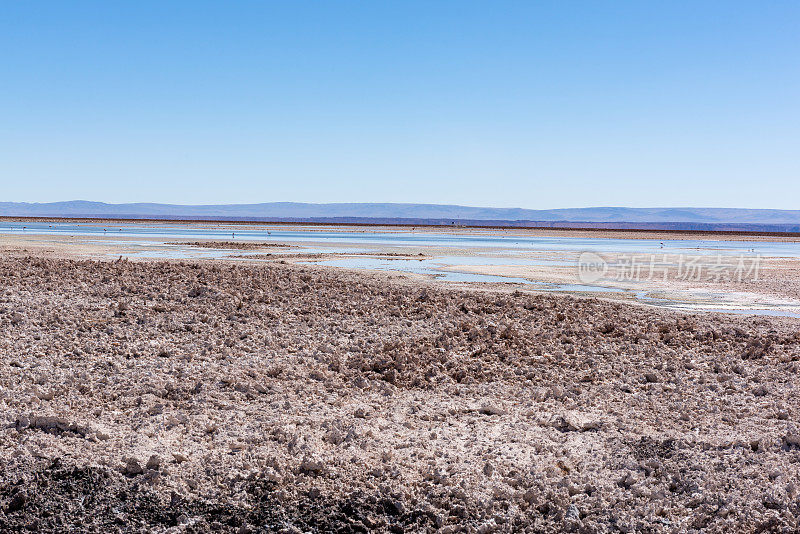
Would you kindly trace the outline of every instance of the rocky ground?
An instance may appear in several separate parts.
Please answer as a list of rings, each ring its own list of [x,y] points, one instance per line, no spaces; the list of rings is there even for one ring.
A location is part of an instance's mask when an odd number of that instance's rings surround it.
[[[800,326],[796,320],[683,315],[623,304],[562,296],[460,290],[385,277],[288,264],[238,265],[214,263],[74,261],[4,252],[0,268],[0,531],[83,532],[366,532],[509,532],[513,531],[638,532],[794,532],[800,529]]]

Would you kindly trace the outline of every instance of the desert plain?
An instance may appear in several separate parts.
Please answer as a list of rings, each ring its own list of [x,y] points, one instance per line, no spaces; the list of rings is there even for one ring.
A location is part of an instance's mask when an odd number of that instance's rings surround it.
[[[175,532],[795,532],[800,528],[800,322],[797,318],[680,312],[589,295],[551,294],[497,284],[445,284],[420,277],[340,269],[293,261],[109,259],[67,242],[37,243],[3,236],[0,259],[0,531]],[[781,265],[765,285],[771,292],[793,297],[796,266]]]

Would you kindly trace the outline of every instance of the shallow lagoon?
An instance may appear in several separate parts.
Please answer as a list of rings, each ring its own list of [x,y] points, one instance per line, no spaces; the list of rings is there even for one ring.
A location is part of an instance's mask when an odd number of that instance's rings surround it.
[[[282,243],[299,243],[306,242],[360,245],[367,250],[370,246],[480,248],[488,249],[492,251],[505,250],[509,252],[548,251],[579,252],[589,250],[643,254],[674,253],[695,254],[702,252],[727,255],[756,254],[766,257],[800,257],[800,243],[767,241],[664,240],[569,237],[532,237],[516,235],[510,231],[498,230],[490,235],[488,231],[467,235],[399,230],[395,232],[337,231],[312,227],[307,230],[286,230],[279,227],[227,226],[200,225],[196,226],[146,223],[108,226],[100,226],[94,223],[68,224],[26,223],[5,223],[0,226],[0,233],[21,232],[43,235],[104,236],[114,235],[126,238],[266,241]]]
[[[405,272],[432,277],[445,282],[518,284],[539,291],[622,294],[642,303],[680,309],[800,317],[800,312],[773,309],[738,309],[716,305],[704,305],[654,297],[646,290],[634,290],[580,283],[551,283],[523,277],[473,273],[459,270],[459,266],[530,266],[575,267],[578,253],[585,251],[631,254],[676,254],[722,256],[759,255],[765,258],[800,258],[800,243],[772,241],[671,240],[594,238],[563,236],[523,236],[508,230],[476,230],[471,234],[413,230],[349,231],[317,226],[301,229],[262,225],[234,225],[201,223],[177,224],[143,222],[134,224],[100,225],[93,223],[5,223],[0,226],[0,233],[84,237],[88,243],[116,246],[121,250],[108,255],[136,258],[181,259],[224,259],[246,261],[263,261],[264,251],[199,248],[169,241],[184,240],[264,242],[294,245],[290,248],[269,250],[275,256],[290,254],[337,254],[336,259],[304,260],[315,264],[346,268]],[[376,256],[395,249],[400,253],[410,248],[425,251],[428,256],[421,258]],[[537,253],[547,254],[558,259],[537,258]],[[457,255],[464,250],[471,251],[466,255]]]

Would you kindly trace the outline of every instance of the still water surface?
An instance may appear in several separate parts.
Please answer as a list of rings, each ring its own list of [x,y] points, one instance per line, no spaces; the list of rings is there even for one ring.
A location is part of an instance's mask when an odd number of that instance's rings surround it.
[[[650,254],[666,253],[687,254],[702,252],[727,255],[758,254],[764,257],[800,257],[800,243],[755,241],[671,240],[662,241],[646,239],[617,239],[574,237],[533,237],[514,235],[509,231],[484,232],[473,235],[405,231],[389,232],[357,232],[321,230],[285,230],[278,227],[271,228],[218,226],[150,225],[137,224],[131,225],[100,226],[93,224],[3,223],[0,227],[1,233],[20,232],[43,235],[103,236],[116,235],[124,238],[235,240],[292,243],[311,242],[337,244],[357,244],[367,248],[371,246],[481,248],[494,252],[504,250],[509,252],[532,251],[555,251],[578,252],[588,250]]]
[[[317,253],[362,254],[412,247],[437,250],[433,257],[418,259],[359,256],[319,260],[312,263],[329,266],[361,269],[398,271],[432,276],[442,281],[516,283],[547,291],[598,293],[631,293],[637,301],[659,306],[686,308],[682,303],[650,297],[646,291],[633,291],[591,284],[554,284],[518,277],[460,272],[459,265],[504,266],[540,266],[567,267],[576,265],[574,258],[583,250],[633,254],[669,254],[779,257],[800,258],[800,243],[759,241],[671,240],[519,236],[510,231],[477,231],[473,234],[455,234],[408,230],[388,231],[350,231],[316,227],[305,229],[286,229],[278,227],[199,224],[190,226],[152,223],[122,224],[104,226],[93,223],[54,224],[50,223],[2,223],[0,233],[85,237],[89,242],[125,248],[124,256],[171,259],[202,258],[256,259],[262,251],[202,249],[168,242],[171,240],[216,240],[291,244],[293,248],[271,252],[278,254],[313,254]],[[695,307],[715,311],[800,317],[800,313],[768,309],[739,310]],[[564,259],[535,259],[524,255],[538,252],[561,253]],[[454,254],[459,250],[470,250],[469,256]],[[452,255],[441,250],[453,249]]]

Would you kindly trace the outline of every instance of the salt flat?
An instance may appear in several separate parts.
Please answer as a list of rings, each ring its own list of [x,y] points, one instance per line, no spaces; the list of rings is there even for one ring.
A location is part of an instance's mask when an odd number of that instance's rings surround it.
[[[470,284],[474,286],[593,295],[639,304],[688,310],[729,310],[733,312],[800,316],[800,243],[796,236],[670,232],[455,228],[379,226],[285,225],[247,223],[96,221],[11,221],[0,227],[0,245],[39,250],[62,257],[108,259],[226,259],[231,261],[311,263],[353,269],[398,272],[417,278]],[[581,256],[592,253],[608,264],[609,272],[598,280],[586,281],[580,275]]]
[[[65,530],[78,524],[99,531],[473,531],[664,531],[795,530],[799,528],[800,435],[797,407],[800,337],[796,319],[682,313],[593,298],[523,292],[503,285],[482,287],[440,284],[422,277],[340,270],[301,262],[236,262],[218,259],[161,261],[63,259],[67,244],[4,242],[0,268],[3,284],[0,300],[0,408],[6,423],[0,434],[0,529]],[[97,254],[97,247],[71,251],[76,256]]]

